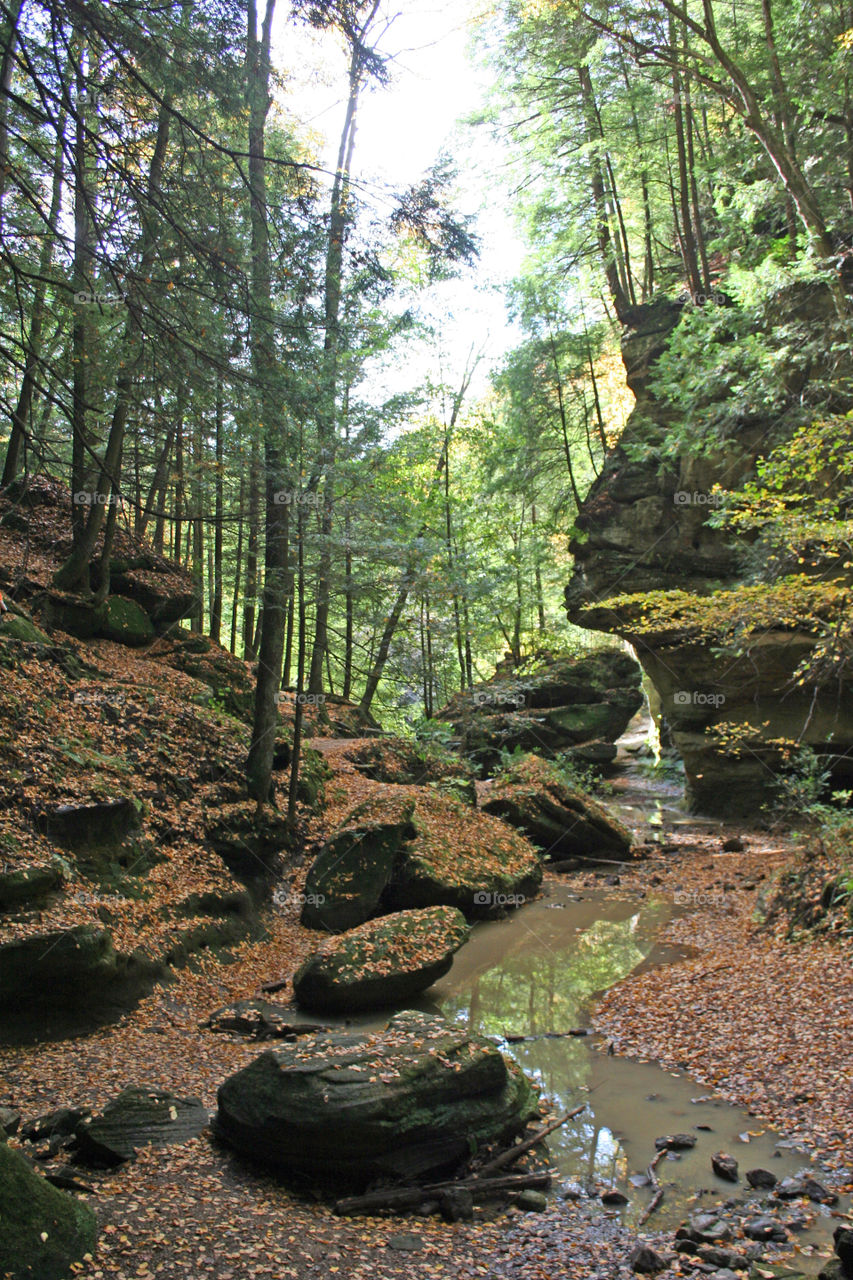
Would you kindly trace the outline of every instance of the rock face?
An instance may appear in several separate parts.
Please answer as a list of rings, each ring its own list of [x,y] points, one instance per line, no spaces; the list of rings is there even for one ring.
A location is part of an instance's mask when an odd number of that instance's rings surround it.
[[[20,905],[40,898],[60,888],[65,880],[65,874],[59,859],[39,866],[29,866],[6,872],[0,873],[0,911],[4,912]]]
[[[292,1035],[301,1035],[328,1029],[315,1024],[294,1022],[292,1009],[285,1006],[277,1005],[258,998],[238,1000],[215,1011],[202,1025],[213,1032],[234,1033],[258,1040],[281,1038]]]
[[[56,1189],[43,1178],[34,1173],[23,1156],[0,1141],[0,1219],[3,1225],[0,1234],[0,1274],[15,1280],[66,1280],[73,1262],[79,1262],[86,1253],[94,1251],[97,1235],[95,1216],[90,1208],[67,1193]]]
[[[636,403],[619,443],[611,450],[580,511],[571,548],[576,566],[565,595],[569,619],[580,625],[617,634],[632,643],[660,698],[673,743],[683,757],[690,801],[695,809],[724,816],[753,816],[771,796],[781,759],[773,740],[789,739],[811,747],[825,757],[838,785],[849,785],[853,774],[853,701],[835,677],[825,688],[798,685],[793,676],[799,663],[819,645],[821,625],[834,632],[836,619],[849,613],[849,592],[805,576],[792,588],[747,585],[743,546],[728,532],[707,526],[714,486],[731,491],[753,473],[757,457],[766,452],[771,426],[779,438],[779,414],[745,416],[737,404],[711,403],[716,416],[727,420],[725,447],[718,456],[662,456],[656,449],[673,411],[656,400],[648,384],[681,316],[681,305],[665,299],[634,309],[622,338],[623,362]],[[811,287],[781,293],[773,323],[804,319],[827,331],[833,307],[827,291]],[[811,377],[838,377],[814,365]],[[800,405],[801,377],[791,399]]]
[[[161,1146],[179,1144],[197,1136],[208,1123],[207,1111],[198,1099],[181,1099],[169,1093],[141,1087],[132,1086],[127,1088],[112,1102],[106,1106],[101,1116],[84,1118],[76,1127],[77,1147],[81,1158],[98,1163],[115,1164],[134,1158],[138,1147],[150,1145]]]
[[[381,1033],[319,1036],[267,1052],[223,1083],[218,1092],[217,1133],[242,1153],[293,1174],[309,1175],[328,1183],[345,1182],[363,1185],[376,1177],[406,1180],[449,1171],[480,1145],[517,1134],[536,1113],[536,1097],[530,1084],[515,1065],[506,1061],[490,1041],[467,1034],[441,1019],[411,1012],[397,1015]]]
[[[379,1007],[412,998],[430,986],[450,969],[454,954],[468,938],[469,930],[462,912],[450,907],[434,907],[421,910],[405,911],[371,921],[340,937],[328,941],[300,967],[293,979],[294,993],[298,1003],[308,1008],[326,1011],[346,1011]]]
[[[307,876],[302,921],[310,927],[343,930],[380,913],[441,905],[455,907],[470,918],[495,916],[533,896],[541,883],[542,865],[535,847],[500,821],[446,796],[401,786],[381,792],[355,808],[326,843]]]
[[[140,992],[163,973],[162,965],[116,951],[108,930],[91,925],[82,925],[66,930],[57,930],[6,941],[0,944],[0,1006],[18,1007],[23,1003],[54,1006],[58,1004],[77,1005],[106,1004]]]
[[[606,810],[605,806],[570,785],[552,763],[530,754],[500,773],[494,780],[484,785],[480,808],[522,831],[551,860],[577,856],[584,857],[629,858],[632,841],[631,832]]]
[[[499,763],[502,751],[523,750],[549,756],[564,752],[580,761],[601,764],[617,754],[613,744],[642,704],[641,673],[637,663],[624,651],[610,647],[583,656],[545,652],[534,655],[516,668],[502,664],[490,681],[457,695],[437,714],[439,719],[451,722],[460,739],[460,749],[486,775]]]

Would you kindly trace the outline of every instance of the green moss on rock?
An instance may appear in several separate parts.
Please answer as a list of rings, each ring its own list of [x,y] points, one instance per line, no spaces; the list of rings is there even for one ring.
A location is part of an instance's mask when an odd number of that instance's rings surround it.
[[[69,1274],[71,1264],[94,1250],[97,1234],[95,1215],[89,1207],[69,1194],[59,1190],[33,1172],[22,1155],[0,1142],[0,1274],[12,1280],[64,1280]]]
[[[119,596],[110,596],[105,603],[97,634],[104,638],[133,647],[139,647],[151,642],[155,635],[155,629],[149,616],[135,601]]]

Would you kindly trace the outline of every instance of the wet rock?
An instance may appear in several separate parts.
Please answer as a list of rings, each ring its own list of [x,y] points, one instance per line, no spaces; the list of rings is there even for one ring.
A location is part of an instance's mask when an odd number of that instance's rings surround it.
[[[837,1226],[833,1236],[835,1251],[842,1264],[846,1275],[853,1277],[853,1229]]]
[[[818,1275],[818,1280],[846,1280],[853,1275],[853,1271],[848,1271],[838,1258],[833,1258],[824,1264]]]
[[[733,1157],[723,1152],[719,1152],[712,1155],[711,1160],[711,1165],[714,1173],[721,1178],[727,1181],[733,1182],[737,1182],[739,1177],[738,1170],[738,1163]]]
[[[641,1274],[653,1274],[664,1269],[667,1265],[666,1261],[650,1246],[639,1242],[628,1256],[628,1264],[632,1271]]]
[[[0,1220],[4,1224],[0,1236],[0,1274],[20,1280],[27,1276],[39,1280],[65,1280],[73,1263],[79,1262],[85,1254],[94,1251],[97,1234],[95,1216],[89,1207],[69,1194],[55,1188],[32,1170],[24,1157],[4,1143],[0,1143]]]
[[[743,1255],[731,1250],[725,1250],[712,1245],[700,1245],[697,1249],[697,1255],[704,1261],[719,1267],[734,1270],[743,1270],[749,1267],[750,1260]]]
[[[732,1228],[715,1214],[711,1213],[693,1215],[686,1225],[679,1227],[676,1233],[676,1240],[690,1240],[697,1244],[713,1244],[732,1239]]]
[[[785,1178],[776,1187],[774,1193],[777,1198],[786,1200],[804,1197],[813,1201],[833,1205],[837,1203],[839,1197],[833,1192],[809,1176]]]
[[[253,998],[234,1002],[214,1012],[203,1025],[207,1029],[217,1032],[230,1032],[261,1040],[296,1035],[302,1035],[328,1029],[316,1023],[304,1023],[294,1022],[292,1009],[271,1003],[259,998]]]
[[[629,1198],[616,1188],[606,1188],[600,1195],[601,1202],[606,1205],[616,1207],[623,1206],[629,1203]]]
[[[684,1150],[693,1148],[696,1144],[696,1135],[680,1133],[656,1138],[654,1146],[656,1150]]]
[[[452,1170],[476,1147],[513,1137],[538,1115],[536,1095],[521,1071],[483,1037],[469,1037],[462,1028],[419,1012],[397,1014],[381,1033],[317,1035],[268,1051],[224,1082],[218,1093],[217,1134],[246,1155],[289,1172],[308,1174],[319,1179],[364,1185],[376,1177],[411,1179]]]
[[[525,1189],[518,1194],[515,1199],[515,1203],[517,1207],[525,1212],[546,1212],[548,1205],[548,1197],[541,1192],[531,1189]]]
[[[770,1240],[780,1242],[787,1240],[788,1236],[786,1231],[776,1220],[765,1216],[746,1220],[743,1226],[743,1230],[746,1237],[752,1240],[764,1242]]]
[[[746,1180],[751,1187],[758,1190],[771,1189],[776,1186],[778,1180],[772,1172],[762,1168],[756,1168],[746,1172]]]
[[[558,1193],[561,1199],[572,1201],[586,1198],[586,1192],[582,1186],[577,1182],[573,1181],[568,1181],[561,1184]]]
[[[468,938],[470,931],[461,912],[451,907],[438,906],[380,917],[326,943],[303,963],[293,978],[294,995],[299,1004],[310,1009],[345,1012],[404,1002],[424,991],[449,971],[455,953]]]
[[[532,754],[513,762],[484,787],[481,799],[481,808],[520,830],[553,861],[576,856],[628,859],[632,842],[631,832],[602,804],[570,784],[555,764]]]
[[[131,1085],[106,1106],[102,1115],[82,1120],[76,1128],[79,1155],[84,1159],[99,1163],[116,1164],[133,1158],[138,1147],[147,1145],[162,1146],[179,1144],[197,1136],[208,1124],[208,1113],[198,1098],[182,1099],[170,1093]]]

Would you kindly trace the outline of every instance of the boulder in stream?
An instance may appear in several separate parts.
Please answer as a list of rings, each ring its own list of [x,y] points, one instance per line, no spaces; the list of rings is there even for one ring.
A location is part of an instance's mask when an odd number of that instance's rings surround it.
[[[450,969],[454,954],[469,937],[469,929],[462,913],[454,908],[438,906],[392,914],[366,923],[354,930],[326,942],[299,969],[293,979],[294,993],[298,1003],[308,1008],[326,1011],[345,1011],[378,1007],[408,1000],[429,987]]]
[[[492,1042],[436,1017],[410,1011],[396,1015],[379,1033],[317,1035],[268,1051],[224,1082],[218,1092],[217,1134],[243,1154],[291,1174],[308,1175],[328,1184],[366,1184],[376,1178],[409,1181],[450,1171],[481,1146],[516,1135],[538,1114],[535,1090],[515,1064],[505,1059]]]

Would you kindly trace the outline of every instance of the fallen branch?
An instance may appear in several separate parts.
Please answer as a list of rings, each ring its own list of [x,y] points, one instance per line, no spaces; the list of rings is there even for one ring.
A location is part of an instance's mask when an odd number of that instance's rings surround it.
[[[370,1213],[378,1209],[401,1209],[417,1206],[423,1201],[451,1191],[468,1190],[479,1195],[489,1195],[490,1193],[550,1186],[552,1175],[548,1172],[540,1172],[483,1180],[469,1179],[409,1187],[385,1188],[359,1196],[339,1200],[334,1206],[334,1211],[340,1215]]]
[[[583,1103],[572,1111],[545,1125],[531,1137],[501,1153],[486,1164],[475,1174],[476,1178],[480,1179],[514,1162],[522,1155],[570,1119],[575,1117],[585,1110],[587,1104]]]
[[[534,1034],[505,1033],[502,1038],[508,1043],[518,1043],[546,1038],[585,1037],[593,1034],[590,1028],[573,1028],[563,1032],[550,1032]]]
[[[659,1162],[666,1155],[668,1148],[662,1148],[655,1156],[647,1167],[647,1175],[655,1190],[652,1199],[641,1216],[638,1225],[643,1226],[660,1205],[664,1197],[664,1190],[656,1173],[656,1167]]]
[[[274,993],[284,988],[288,985],[289,979],[286,978],[263,984],[260,989],[262,993],[267,994]]]
[[[644,1225],[647,1221],[658,1208],[664,1197],[664,1191],[663,1187],[659,1186],[649,1204],[639,1219],[638,1224],[640,1226]]]

